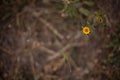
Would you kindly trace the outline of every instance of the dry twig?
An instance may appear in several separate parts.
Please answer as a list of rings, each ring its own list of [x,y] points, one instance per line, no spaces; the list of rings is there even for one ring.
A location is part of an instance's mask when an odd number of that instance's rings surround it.
[[[64,37],[55,29],[53,25],[46,20],[40,17],[41,18],[37,18],[42,14],[37,15],[39,14],[36,15],[35,11],[36,13],[36,11],[29,9],[28,11],[32,13],[32,15],[38,19],[39,19],[39,21],[43,23],[45,26],[46,24],[46,28],[47,26],[55,35],[61,39],[64,39]]]
[[[39,18],[40,21],[46,25],[46,27],[47,27],[57,36],[61,39],[65,39],[64,38],[53,26],[53,25],[48,22],[44,19],[43,18]]]
[[[69,49],[76,46],[81,46],[83,44],[75,43],[70,43],[72,44],[68,44],[59,51],[54,55],[53,56],[48,58],[48,61],[50,61],[54,60],[59,57],[61,57],[63,53],[64,53]]]

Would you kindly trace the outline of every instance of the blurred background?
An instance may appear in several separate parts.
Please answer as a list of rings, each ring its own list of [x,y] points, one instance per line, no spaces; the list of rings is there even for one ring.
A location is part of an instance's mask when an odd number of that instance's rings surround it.
[[[120,80],[120,9],[119,11],[120,5],[120,0],[30,0],[1,0],[0,3],[0,80]],[[82,29],[86,26],[90,28],[90,33],[87,35],[82,32]]]

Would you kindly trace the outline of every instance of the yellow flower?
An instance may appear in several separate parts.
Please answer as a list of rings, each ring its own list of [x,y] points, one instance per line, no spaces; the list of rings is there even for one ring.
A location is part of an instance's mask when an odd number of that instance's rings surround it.
[[[103,12],[98,12],[96,18],[97,23],[103,23],[104,16]]]
[[[90,28],[86,26],[84,28],[83,26],[82,32],[87,35],[90,33]]]
[[[98,18],[97,16],[97,21],[98,23],[102,23],[103,21],[103,17],[99,16]]]

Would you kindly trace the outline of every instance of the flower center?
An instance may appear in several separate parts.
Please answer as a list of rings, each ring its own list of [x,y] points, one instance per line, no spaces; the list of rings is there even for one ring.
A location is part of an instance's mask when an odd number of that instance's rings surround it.
[[[88,29],[85,29],[85,32],[88,32]]]

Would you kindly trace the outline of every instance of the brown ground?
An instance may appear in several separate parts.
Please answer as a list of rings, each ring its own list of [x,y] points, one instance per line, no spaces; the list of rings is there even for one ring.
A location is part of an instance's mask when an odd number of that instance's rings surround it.
[[[2,29],[5,31],[1,31],[0,34],[5,34],[1,36],[0,47],[1,52],[0,56],[0,60],[3,61],[0,68],[1,69],[0,80],[98,80],[102,79],[96,74],[97,70],[96,65],[99,64],[99,57],[103,52],[106,47],[107,49],[107,46],[110,36],[106,31],[108,31],[110,27],[106,28],[103,28],[96,26],[89,36],[87,36],[81,33],[80,21],[62,17],[60,12],[53,6],[39,6],[27,5],[21,12],[16,15],[15,19],[14,19],[4,27]],[[66,56],[64,57],[69,56],[70,61],[66,62],[63,57]],[[67,55],[62,55],[62,54],[66,54]],[[3,67],[2,65],[3,63],[4,65]]]

